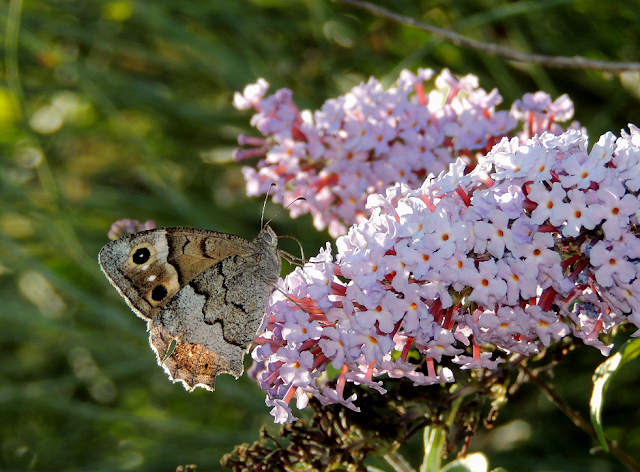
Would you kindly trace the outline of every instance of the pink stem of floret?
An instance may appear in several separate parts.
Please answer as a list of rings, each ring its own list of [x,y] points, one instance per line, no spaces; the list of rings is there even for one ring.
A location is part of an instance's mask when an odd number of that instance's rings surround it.
[[[418,98],[420,105],[424,106],[425,105],[427,104],[426,94],[425,93],[424,88],[422,83],[416,83],[414,89]]]
[[[474,343],[473,346],[473,361],[476,363],[481,363],[481,347],[478,345]]]
[[[365,378],[369,381],[373,380],[372,379],[373,373],[373,366],[374,366],[376,362],[374,359],[368,366],[367,371],[365,375]]]
[[[288,390],[284,398],[283,399],[284,402],[288,404],[290,402],[294,395],[297,387],[296,387],[293,385],[291,385]]]
[[[268,147],[269,144],[267,140],[259,137],[249,136],[245,134],[238,135],[238,144],[242,146],[266,147]]]
[[[347,365],[346,364],[342,366],[338,379],[336,387],[336,391],[339,396],[342,397],[343,395],[344,388],[346,384],[346,378],[345,376],[349,369]]]
[[[267,153],[268,149],[263,147],[257,147],[259,148],[241,149],[235,149],[232,154],[232,157],[235,162],[239,162],[247,159],[264,156]]]
[[[434,378],[438,376],[437,375],[435,369],[434,359],[432,358],[427,358],[426,361],[428,373],[428,377]],[[474,350],[474,358],[475,356],[475,349]],[[475,348],[475,344],[474,347]]]
[[[414,337],[408,337],[402,351],[401,356],[402,361],[406,361],[412,344],[413,344]]]

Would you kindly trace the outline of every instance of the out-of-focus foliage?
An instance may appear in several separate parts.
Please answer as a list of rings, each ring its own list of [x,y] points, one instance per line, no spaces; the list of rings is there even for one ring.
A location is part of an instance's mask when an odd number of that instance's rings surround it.
[[[236,444],[257,440],[260,425],[271,421],[260,390],[247,379],[219,378],[217,391],[188,393],[168,381],[147,345],[144,323],[133,315],[99,271],[96,258],[111,223],[120,218],[154,219],[160,226],[183,224],[253,237],[259,228],[261,202],[246,199],[239,167],[229,160],[238,133],[251,131],[249,117],[230,106],[233,92],[262,76],[277,87],[291,87],[298,103],[313,109],[372,75],[389,82],[402,68],[449,67],[454,73],[479,75],[483,89],[498,87],[506,102],[541,89],[555,96],[568,92],[576,104],[576,118],[595,136],[639,120],[640,77],[630,73],[621,78],[598,73],[516,65],[446,43],[425,33],[324,0],[250,1],[181,0],[6,0],[0,6],[2,57],[0,100],[0,470],[174,470],[178,464],[196,463],[200,470],[219,470],[219,458]],[[438,2],[383,2],[400,12],[478,39],[532,52],[616,60],[640,60],[640,10],[634,2],[562,1],[520,2],[445,0]],[[492,466],[504,465],[512,470],[623,470],[621,464],[605,455],[588,456],[591,440],[572,426],[534,387],[524,388],[503,410],[495,429],[482,435],[473,445],[489,454]],[[637,387],[624,382],[637,377],[638,365],[628,364],[630,376],[620,375],[611,383],[603,414],[605,432],[630,451],[639,449]],[[591,373],[603,359],[591,349],[577,349],[557,372],[557,390],[587,416]],[[291,222],[284,214],[272,224],[278,233],[298,236],[312,256],[328,236],[315,233],[309,217]],[[422,459],[419,433],[403,451],[416,468]],[[294,254],[298,249],[284,241],[283,246]]]

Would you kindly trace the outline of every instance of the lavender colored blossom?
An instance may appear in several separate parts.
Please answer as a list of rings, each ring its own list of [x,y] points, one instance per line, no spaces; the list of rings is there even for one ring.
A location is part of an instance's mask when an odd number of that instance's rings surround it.
[[[141,231],[154,229],[156,224],[153,220],[149,220],[142,224],[139,220],[126,219],[122,219],[113,223],[108,234],[109,239],[114,240],[119,238],[127,234],[135,233]]]
[[[344,96],[329,100],[317,111],[300,111],[294,102],[291,90],[282,89],[267,97],[268,83],[262,78],[235,95],[234,104],[240,110],[253,108],[256,112],[251,122],[266,138],[239,136],[239,145],[251,147],[236,150],[233,157],[238,161],[261,156],[257,168],[243,167],[248,195],[265,194],[276,183],[273,200],[287,205],[299,197],[306,198],[289,206],[292,218],[310,212],[319,231],[327,228],[333,237],[344,235],[349,227],[372,215],[366,201],[369,195],[382,194],[389,187],[401,182],[416,190],[428,175],[446,172],[439,183],[441,191],[453,190],[467,179],[466,168],[477,164],[477,158],[486,153],[504,137],[514,137],[502,151],[511,162],[497,173],[515,171],[517,176],[539,172],[543,149],[525,147],[519,150],[515,160],[508,149],[516,148],[530,137],[545,132],[560,134],[563,130],[557,123],[570,119],[573,114],[573,104],[566,94],[554,101],[545,93],[527,94],[508,110],[495,110],[503,100],[497,90],[487,92],[481,88],[477,77],[470,75],[457,79],[446,68],[432,81],[433,71],[421,68],[416,75],[403,69],[395,87],[385,91],[375,77],[357,86]],[[602,178],[603,165],[591,167],[598,157],[579,154],[568,164],[577,169],[590,169],[587,177],[577,176],[582,186]],[[503,160],[501,152],[494,156],[496,162]],[[638,161],[638,157],[629,155],[629,159]]]
[[[288,275],[268,301],[264,332],[255,339],[259,346],[253,353],[255,378],[266,393],[276,422],[293,421],[290,401],[297,396],[297,405],[304,407],[309,396],[314,396],[323,404],[337,403],[358,412],[358,398],[354,395],[345,398],[344,389],[347,382],[365,385],[384,395],[383,378],[406,378],[418,386],[455,381],[455,372],[442,364],[449,361],[463,369],[497,369],[511,352],[529,356],[569,334],[607,354],[612,346],[604,344],[599,337],[624,321],[640,327],[640,241],[637,236],[639,197],[626,183],[635,181],[624,164],[636,168],[635,154],[640,156],[640,129],[630,124],[630,131],[613,140],[608,133],[587,155],[587,135],[573,129],[559,135],[544,133],[521,144],[506,137],[484,156],[479,156],[475,169],[460,174],[459,185],[452,185],[451,174],[443,170],[438,177],[429,176],[417,190],[400,183],[368,198],[369,217],[350,227],[347,233],[336,241],[338,252],[334,259],[329,245],[303,267]],[[598,156],[600,169],[587,186],[585,167],[564,164],[578,156]],[[536,163],[523,171],[521,155],[536,156]],[[505,204],[504,195],[520,196]],[[472,81],[458,84],[473,89]],[[363,97],[373,92],[361,90]]]

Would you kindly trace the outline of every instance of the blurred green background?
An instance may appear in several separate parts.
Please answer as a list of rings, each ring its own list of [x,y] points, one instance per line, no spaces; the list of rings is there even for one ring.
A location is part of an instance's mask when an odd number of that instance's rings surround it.
[[[219,377],[214,394],[200,390],[190,393],[168,381],[148,345],[144,322],[136,318],[99,271],[96,258],[112,222],[120,218],[153,219],[161,226],[184,225],[254,237],[259,230],[262,200],[246,198],[239,166],[229,159],[239,132],[257,133],[249,125],[250,114],[232,109],[232,94],[262,76],[276,88],[291,87],[299,107],[314,109],[372,75],[391,85],[401,68],[450,68],[455,74],[477,74],[484,89],[498,87],[507,105],[527,92],[569,93],[576,105],[576,117],[595,139],[608,129],[617,134],[629,122],[640,123],[640,75],[615,75],[517,64],[457,47],[421,32],[327,0],[112,0],[3,0],[0,4],[2,55],[0,106],[0,471],[68,471],[101,470],[171,471],[181,464],[196,463],[199,470],[220,470],[219,458],[236,444],[257,440],[259,425],[272,422],[260,389],[246,378]],[[521,51],[612,60],[640,61],[640,4],[635,1],[541,1],[457,0],[388,2],[376,3],[479,40],[495,42]],[[526,387],[507,404],[492,432],[482,431],[475,445],[490,455],[492,467],[503,465],[512,470],[618,471],[626,468],[606,454],[589,455],[592,440],[577,429],[533,387]],[[638,367],[631,364],[614,383],[603,415],[608,434],[639,460]],[[557,373],[557,389],[575,408],[587,414],[591,372],[604,359],[592,348],[576,349]],[[314,230],[309,216],[293,221],[284,213],[272,225],[277,232],[301,238],[308,256],[314,255],[329,237]],[[420,437],[402,450],[416,468],[421,460]],[[295,254],[298,246],[285,239],[281,247]],[[273,216],[278,208],[269,204],[266,216]]]

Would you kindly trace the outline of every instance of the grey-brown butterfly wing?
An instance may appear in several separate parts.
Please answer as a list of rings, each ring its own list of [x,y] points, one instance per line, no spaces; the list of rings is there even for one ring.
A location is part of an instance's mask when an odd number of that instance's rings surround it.
[[[281,262],[277,247],[276,234],[266,226],[254,241],[227,234],[186,228],[169,228],[146,231],[126,236],[110,243],[101,250],[99,258],[102,269],[136,314],[147,320],[151,346],[156,353],[158,360],[173,381],[181,381],[189,390],[199,385],[213,390],[215,377],[221,373],[229,373],[238,378],[243,372],[242,360],[261,323],[267,298],[273,289],[280,272]]]

